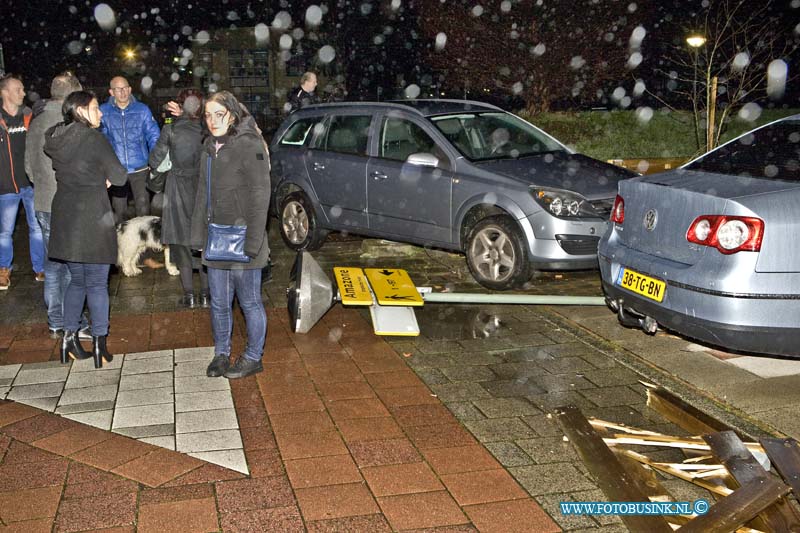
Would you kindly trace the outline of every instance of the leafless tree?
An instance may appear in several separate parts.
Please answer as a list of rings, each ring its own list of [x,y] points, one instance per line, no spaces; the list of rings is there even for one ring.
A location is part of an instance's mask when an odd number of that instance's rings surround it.
[[[667,59],[668,68],[660,72],[670,77],[676,92],[684,97],[692,106],[695,134],[698,151],[710,150],[717,146],[728,121],[745,103],[768,96],[774,99],[781,98],[786,80],[786,58],[797,50],[797,37],[781,9],[773,0],[755,2],[751,0],[711,0],[695,14],[693,22],[680,28],[684,36]],[[776,86],[768,92],[768,73],[771,69]]]

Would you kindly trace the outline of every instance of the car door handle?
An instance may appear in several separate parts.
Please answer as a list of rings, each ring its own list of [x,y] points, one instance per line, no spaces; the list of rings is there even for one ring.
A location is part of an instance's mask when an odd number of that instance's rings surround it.
[[[325,169],[325,165],[323,164],[318,162],[314,162],[313,165],[313,169],[319,171],[319,170],[323,170]]]
[[[377,171],[373,171],[372,174],[371,174],[374,180],[383,180],[388,178],[389,177],[385,174],[381,172]]]

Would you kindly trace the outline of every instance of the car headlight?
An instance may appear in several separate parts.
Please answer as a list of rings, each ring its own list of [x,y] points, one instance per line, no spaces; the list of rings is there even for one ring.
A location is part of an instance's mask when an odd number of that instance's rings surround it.
[[[549,213],[554,216],[561,218],[580,218],[591,217],[596,218],[602,216],[597,213],[589,202],[584,198],[578,194],[561,190],[537,188],[531,190],[535,200],[540,205]]]

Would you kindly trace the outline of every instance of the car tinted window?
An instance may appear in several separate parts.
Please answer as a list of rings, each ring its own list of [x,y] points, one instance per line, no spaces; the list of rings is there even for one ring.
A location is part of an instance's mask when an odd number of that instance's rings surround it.
[[[353,116],[333,116],[327,125],[324,137],[324,141],[320,144],[325,150],[349,154],[360,155],[367,156],[368,136],[371,119],[371,115],[357,115]]]
[[[311,117],[299,120],[292,124],[286,131],[280,141],[280,145],[287,145],[300,146],[304,145],[310,136],[314,125],[321,119],[318,117]]]
[[[685,169],[787,181],[800,181],[800,121],[784,121],[746,134],[728,143],[688,165]]]
[[[379,156],[385,158],[400,161],[405,161],[409,155],[416,153],[431,153],[441,160],[445,158],[444,154],[431,137],[418,125],[410,121],[397,118],[386,118],[383,123],[381,130]]]
[[[564,147],[552,138],[512,114],[503,112],[487,112],[485,113],[470,113],[432,117],[431,120],[436,126],[464,156],[472,160],[482,160],[527,157],[555,151],[565,151]]]

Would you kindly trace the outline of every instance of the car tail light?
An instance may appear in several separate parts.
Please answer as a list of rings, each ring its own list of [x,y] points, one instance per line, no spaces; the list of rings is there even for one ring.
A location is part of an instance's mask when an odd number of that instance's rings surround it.
[[[764,228],[764,222],[760,219],[753,217],[743,217],[716,215],[703,215],[695,219],[690,226],[686,236],[689,242],[716,248],[723,254],[730,254],[742,251],[760,251]]]
[[[617,195],[612,209],[610,219],[612,223],[618,224],[622,224],[624,221],[625,212],[624,211],[624,202],[623,198],[619,195]]]

